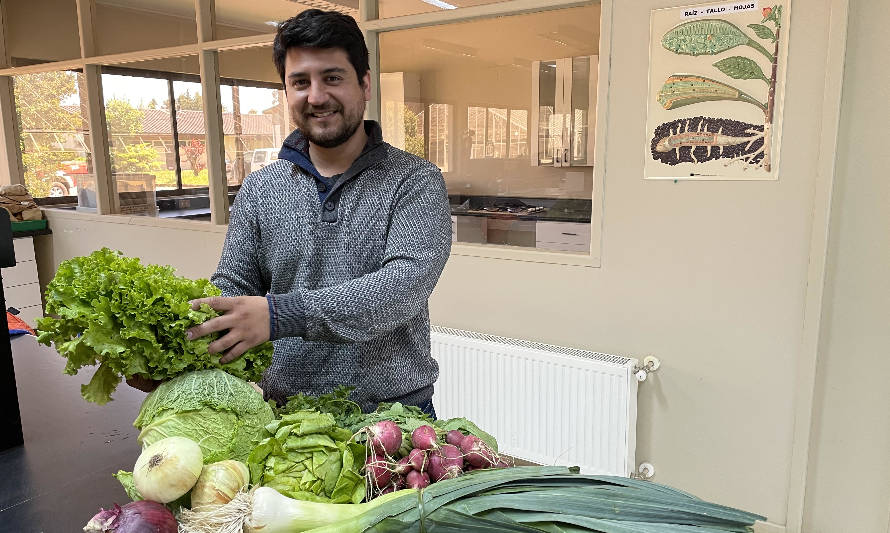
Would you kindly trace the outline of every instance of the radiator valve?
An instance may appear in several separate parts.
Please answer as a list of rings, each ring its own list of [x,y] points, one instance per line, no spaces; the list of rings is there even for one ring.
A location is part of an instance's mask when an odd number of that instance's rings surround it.
[[[649,480],[653,477],[655,473],[655,469],[653,465],[647,462],[642,462],[638,467],[637,472],[632,472],[629,477],[633,479]]]
[[[660,360],[652,355],[644,357],[642,366],[638,365],[634,367],[634,375],[639,382],[645,381],[650,373],[654,372],[660,367]]]

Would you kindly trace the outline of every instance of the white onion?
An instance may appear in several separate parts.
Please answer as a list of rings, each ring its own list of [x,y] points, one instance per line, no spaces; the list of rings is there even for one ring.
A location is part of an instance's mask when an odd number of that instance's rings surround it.
[[[134,467],[133,478],[135,486],[144,499],[162,503],[168,503],[184,495],[195,485],[203,466],[203,456],[198,444],[188,438],[176,436],[163,439],[144,449]]]

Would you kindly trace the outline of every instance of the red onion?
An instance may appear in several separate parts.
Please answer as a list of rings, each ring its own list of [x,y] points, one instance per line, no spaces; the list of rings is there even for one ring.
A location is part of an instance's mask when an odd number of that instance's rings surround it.
[[[174,516],[164,505],[150,501],[137,501],[129,503],[122,507],[116,504],[113,509],[106,510],[100,507],[100,512],[96,514],[83,529],[88,533],[177,533],[178,526]]]

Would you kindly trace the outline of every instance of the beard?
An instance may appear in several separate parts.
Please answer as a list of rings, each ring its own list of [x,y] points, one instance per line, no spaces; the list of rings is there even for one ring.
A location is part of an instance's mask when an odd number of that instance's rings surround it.
[[[307,140],[316,145],[323,148],[333,148],[342,144],[349,140],[363,123],[363,110],[357,110],[350,112],[341,107],[336,113],[340,113],[342,117],[342,121],[335,127],[322,129],[322,128],[313,127],[311,123],[312,119],[307,117],[299,128]],[[322,112],[325,110],[314,110],[311,112]]]

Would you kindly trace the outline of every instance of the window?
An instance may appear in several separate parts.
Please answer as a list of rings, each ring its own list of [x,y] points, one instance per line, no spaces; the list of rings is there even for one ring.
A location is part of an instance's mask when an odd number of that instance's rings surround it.
[[[195,0],[166,0],[162,3],[153,3],[127,2],[117,1],[95,1],[93,38],[95,39],[96,55],[104,55],[197,43],[197,27],[195,19]]]
[[[528,111],[524,110],[510,109],[510,126],[509,135],[510,141],[509,158],[525,158],[529,157],[528,144]]]
[[[379,0],[379,18],[388,18],[414,14],[426,13],[489,4],[498,3],[505,0]]]
[[[86,141],[89,130],[86,115],[85,95],[82,91],[83,77],[80,73],[67,71],[19,75],[13,78],[15,108],[18,121],[25,185],[34,198],[70,196],[77,196],[79,183],[92,178],[92,159],[90,149]]]
[[[175,109],[180,168],[180,182],[168,185],[165,180],[165,187],[174,188],[184,188],[207,187],[209,183],[207,165],[206,142],[205,138],[206,132],[203,109],[203,99],[200,82],[172,81],[172,87],[176,104]]]
[[[503,108],[490,108],[471,106],[468,109],[468,129],[467,134],[472,140],[470,155],[470,159],[495,158],[513,158],[528,156],[527,141],[527,121],[528,113],[524,110],[510,110]],[[507,127],[509,122],[509,132]]]
[[[386,102],[420,103],[425,111],[426,157],[442,169],[456,221],[456,241],[524,247],[588,254],[590,250],[593,174],[593,166],[580,164],[567,167],[532,160],[530,142],[541,143],[540,154],[554,153],[554,132],[562,132],[566,123],[574,124],[575,145],[590,133],[584,127],[596,101],[570,117],[560,114],[555,106],[556,74],[532,72],[533,66],[555,64],[557,60],[598,54],[599,5],[579,7],[384,32],[380,34],[381,121],[388,140],[408,138],[407,131],[415,125],[399,113],[405,106],[385,106]],[[538,78],[542,91],[536,104],[532,83]],[[422,7],[415,3],[390,1],[390,5]],[[538,121],[532,124],[534,104]],[[570,163],[582,158],[579,151]],[[381,1],[381,16],[387,16]]]
[[[470,159],[480,159],[485,157],[485,148],[486,140],[485,119],[486,117],[485,108],[481,107],[469,106],[467,116],[467,134],[472,142],[471,146]]]
[[[240,185],[248,174],[261,168],[277,157],[284,140],[292,130],[286,99],[278,74],[272,64],[272,46],[264,46],[247,49],[225,50],[220,52],[221,85],[220,90],[222,106],[226,172],[229,185]]]
[[[19,66],[71,59],[80,59],[80,48],[76,2],[65,1],[61,2],[50,2],[3,1],[4,30],[8,33],[4,36],[6,51],[11,57],[11,66]]]
[[[121,214],[158,215],[155,192],[159,190],[176,189],[178,177],[176,153],[163,147],[173,147],[174,132],[171,109],[169,80],[152,77],[103,73],[102,78],[106,121],[110,151],[111,172],[120,196]],[[95,198],[88,197],[97,190],[93,188],[84,191],[84,196],[81,206],[96,208]]]
[[[428,160],[435,164],[444,172],[450,171],[450,140],[452,132],[450,124],[451,110],[451,106],[446,104],[434,104],[429,104],[429,135]]]

